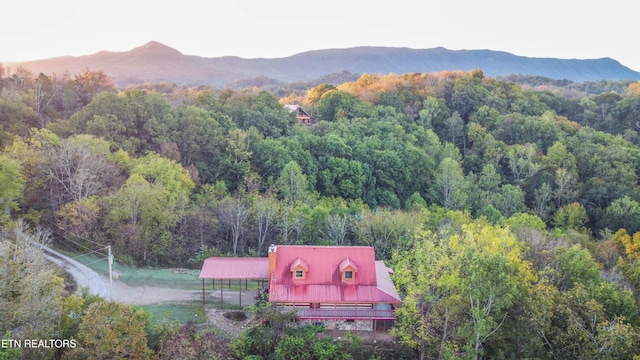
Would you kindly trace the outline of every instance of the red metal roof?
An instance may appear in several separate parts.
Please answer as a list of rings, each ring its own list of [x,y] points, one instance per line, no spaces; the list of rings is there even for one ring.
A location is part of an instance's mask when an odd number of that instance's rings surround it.
[[[376,262],[376,272],[378,283],[378,289],[383,292],[392,297],[400,301],[400,297],[391,278],[391,274],[393,273],[393,270],[387,267],[382,260]]]
[[[204,279],[250,279],[255,280],[268,278],[268,259],[265,257],[210,257],[204,261],[199,278]]]
[[[275,252],[276,270],[270,280],[269,298],[270,302],[291,303],[395,303],[402,302],[394,288],[388,273],[388,269],[382,262],[376,263],[374,249],[370,247],[358,246],[352,247],[330,246],[286,246],[278,245]],[[294,279],[291,273],[291,264],[301,260],[309,264],[305,279]],[[346,265],[358,270],[355,278],[348,283],[343,283],[340,272]]]
[[[378,287],[363,285],[285,285],[272,283],[269,288],[269,301],[279,303],[345,303],[349,304],[356,303],[365,303],[369,304],[380,303],[401,303],[400,299],[392,296],[382,291]]]

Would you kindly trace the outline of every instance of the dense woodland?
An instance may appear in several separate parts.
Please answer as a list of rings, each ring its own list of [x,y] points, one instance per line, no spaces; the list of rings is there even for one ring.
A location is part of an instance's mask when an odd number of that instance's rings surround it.
[[[91,319],[118,313],[138,320],[145,342],[128,341],[119,346],[140,346],[135,356],[164,358],[162,341],[195,341],[205,335],[186,334],[184,328],[163,337],[144,326],[145,318],[138,310],[85,297],[63,295],[62,281],[43,264],[33,261],[26,238],[40,241],[46,231],[56,247],[85,252],[99,245],[112,245],[117,261],[140,266],[200,267],[203,259],[211,255],[262,256],[270,244],[366,245],[375,247],[377,255],[395,270],[394,279],[404,299],[394,332],[403,347],[388,358],[449,358],[630,359],[640,352],[640,186],[640,83],[622,82],[576,83],[529,77],[487,78],[481,71],[396,75],[362,75],[356,81],[333,85],[325,83],[306,89],[241,89],[191,88],[159,83],[118,90],[102,72],[87,70],[78,75],[50,76],[0,67],[0,202],[3,214],[0,302],[14,316],[2,315],[0,330],[51,338],[71,334],[80,338],[84,329],[100,326]],[[215,336],[204,342],[220,357],[291,358],[283,354],[292,349],[307,349],[307,336],[256,330],[221,346]],[[35,301],[49,302],[52,320],[32,321],[24,309]],[[319,120],[315,126],[300,125],[283,104],[299,104]],[[64,355],[77,359],[96,355],[98,344]],[[342,358],[358,358],[358,352],[333,349]],[[32,285],[26,273],[51,280]],[[70,316],[75,311],[85,314],[81,320]],[[310,354],[308,358],[339,358]],[[248,338],[265,342],[247,345]]]

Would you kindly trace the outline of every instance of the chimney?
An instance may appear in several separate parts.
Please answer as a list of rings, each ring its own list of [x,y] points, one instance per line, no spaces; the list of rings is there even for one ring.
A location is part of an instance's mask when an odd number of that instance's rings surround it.
[[[268,250],[268,268],[269,280],[269,284],[271,284],[271,280],[272,281],[276,279],[276,254],[277,246],[273,244],[271,244]]]

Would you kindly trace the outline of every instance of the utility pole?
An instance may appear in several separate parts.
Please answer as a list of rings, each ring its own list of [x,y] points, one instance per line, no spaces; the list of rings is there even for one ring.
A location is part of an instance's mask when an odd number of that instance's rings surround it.
[[[109,300],[113,300],[112,295],[112,277],[113,279],[112,272],[113,256],[111,250],[111,245],[108,245],[108,255],[109,275]]]

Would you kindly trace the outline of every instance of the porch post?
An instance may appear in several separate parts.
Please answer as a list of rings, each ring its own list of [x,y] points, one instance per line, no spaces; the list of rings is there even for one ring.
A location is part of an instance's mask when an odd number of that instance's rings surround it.
[[[203,277],[202,282],[202,304],[204,307],[205,303],[205,281]]]
[[[222,285],[223,279],[220,279],[220,293],[221,297],[220,304],[221,309],[223,309],[224,308],[223,303],[223,283]]]
[[[376,338],[377,326],[377,319],[374,319],[373,327],[374,333],[374,342]]]

